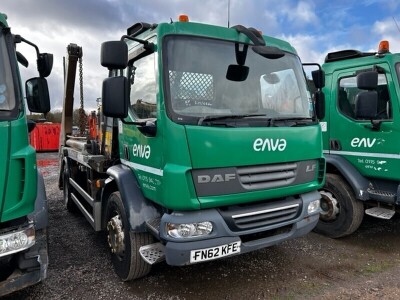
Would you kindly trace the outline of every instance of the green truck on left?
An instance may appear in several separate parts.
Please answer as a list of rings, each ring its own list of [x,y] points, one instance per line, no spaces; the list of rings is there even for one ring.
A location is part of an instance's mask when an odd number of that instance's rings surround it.
[[[53,62],[53,55],[46,53],[40,53],[38,47],[34,44],[20,36],[12,34],[7,22],[7,15],[0,13],[0,134],[1,138],[0,147],[0,288],[0,296],[8,294],[43,280],[46,276],[48,262],[47,241],[47,202],[43,178],[37,168],[35,150],[30,146],[28,138],[28,131],[32,130],[35,124],[27,121],[23,90],[23,86],[19,72],[18,63],[26,67],[28,66],[28,60],[16,50],[16,44],[23,42],[35,48],[37,55],[37,68],[40,76],[25,81],[26,101],[30,112],[47,113],[50,109],[50,103],[47,82],[45,78],[50,74]]]

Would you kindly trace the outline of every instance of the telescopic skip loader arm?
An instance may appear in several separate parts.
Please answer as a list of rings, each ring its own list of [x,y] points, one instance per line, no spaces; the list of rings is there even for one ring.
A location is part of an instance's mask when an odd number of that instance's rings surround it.
[[[74,93],[75,84],[76,76],[77,64],[79,60],[83,55],[82,48],[72,43],[67,46],[67,57],[64,61],[64,92],[63,103],[62,118],[60,136],[60,152],[66,144],[69,135],[72,135],[73,119]],[[62,177],[60,173],[59,180],[59,186],[62,190]],[[61,162],[60,164],[61,166],[63,154],[59,153]]]
[[[67,136],[72,134],[73,118],[74,94],[77,64],[78,60],[83,57],[82,48],[72,43],[67,46],[67,57],[64,63],[64,96],[63,103],[62,120],[60,136],[60,147],[66,145]]]

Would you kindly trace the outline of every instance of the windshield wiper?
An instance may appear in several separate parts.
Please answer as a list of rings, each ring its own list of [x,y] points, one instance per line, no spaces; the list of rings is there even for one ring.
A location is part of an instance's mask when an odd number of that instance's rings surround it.
[[[265,114],[245,114],[241,115],[209,115],[199,118],[197,125],[201,125],[206,121],[213,121],[227,119],[241,119],[254,117],[265,116]]]
[[[317,123],[310,117],[278,117],[276,118],[271,118],[270,121],[270,126],[278,126],[274,123],[279,122],[284,122],[286,126],[287,124],[287,123],[291,122],[294,124],[289,126],[292,126],[290,127],[297,126],[312,125]]]

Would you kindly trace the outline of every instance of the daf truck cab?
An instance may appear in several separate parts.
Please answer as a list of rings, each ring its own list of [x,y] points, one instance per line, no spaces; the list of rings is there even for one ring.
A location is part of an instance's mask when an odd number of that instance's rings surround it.
[[[351,234],[360,226],[365,213],[374,217],[385,219],[390,219],[399,210],[400,200],[400,157],[399,153],[400,111],[399,103],[400,87],[400,54],[389,52],[389,41],[381,41],[378,52],[364,52],[356,50],[345,50],[329,53],[326,57],[322,67],[326,76],[326,84],[323,91],[326,97],[326,111],[325,116],[322,120],[324,152],[327,163],[327,172],[326,183],[322,191],[321,206],[322,210],[316,231],[334,238],[342,237]]]
[[[40,76],[25,81],[25,88],[28,107],[32,112],[47,113],[50,109],[50,103],[46,77],[50,74],[53,60],[51,54],[41,53],[36,45],[18,35],[13,35],[7,23],[5,14],[0,13],[0,134],[1,138],[0,149],[0,290],[0,296],[10,293],[36,283],[46,278],[48,262],[47,241],[47,201],[43,179],[37,168],[35,150],[29,145],[28,130],[34,129],[34,123],[27,122],[26,111],[26,105],[23,94],[23,86],[20,76],[18,63],[24,66],[28,66],[28,62],[24,56],[16,50],[16,44],[23,42],[34,47],[37,54],[37,65]]]
[[[146,276],[151,265],[165,260],[168,265],[183,266],[240,254],[270,246],[305,235],[318,223],[320,194],[318,190],[323,186],[325,169],[320,128],[301,62],[294,48],[288,42],[261,35],[257,30],[239,25],[229,28],[190,22],[185,17],[178,22],[154,24],[138,23],[129,28],[121,40],[106,42],[102,45],[101,64],[108,69],[109,77],[103,81],[101,134],[100,139],[80,142],[67,134],[61,150],[64,199],[68,209],[78,208],[97,231],[105,230],[116,274],[124,281]],[[316,77],[321,79],[322,71],[316,71]],[[64,128],[68,134],[72,128]]]

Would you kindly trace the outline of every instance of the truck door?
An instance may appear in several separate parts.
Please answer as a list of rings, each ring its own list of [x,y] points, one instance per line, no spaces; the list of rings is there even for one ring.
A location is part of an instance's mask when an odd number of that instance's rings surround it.
[[[378,79],[378,113],[375,119],[381,123],[378,129],[374,129],[370,120],[361,120],[356,118],[355,113],[355,103],[356,95],[363,90],[357,89],[356,73],[365,70],[371,70],[373,66],[367,66],[351,69],[343,70],[339,70],[333,73],[331,92],[331,99],[337,99],[330,102],[330,119],[328,127],[329,135],[329,153],[343,156],[356,167],[361,174],[366,177],[393,179],[395,178],[399,179],[400,175],[398,171],[400,167],[400,159],[398,141],[399,124],[398,106],[396,90],[394,80],[397,80],[396,76],[390,72],[390,68],[388,64],[380,64]]]
[[[162,174],[162,170],[161,165],[163,160],[162,151],[162,136],[160,131],[157,127],[157,117],[158,107],[157,103],[156,60],[156,54],[152,53],[137,60],[133,59],[130,62],[127,75],[130,80],[131,85],[130,94],[130,104],[128,122],[136,122],[141,125],[124,124],[120,122],[119,127],[120,144],[123,149],[121,155],[123,162],[131,168],[137,177],[146,197],[154,200],[160,197],[156,196],[160,189]]]

